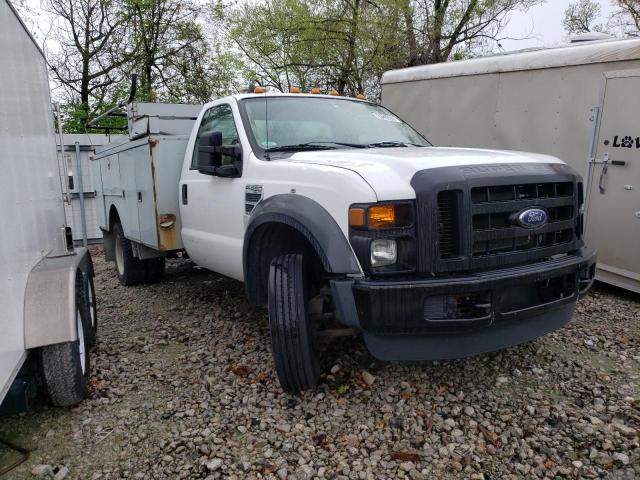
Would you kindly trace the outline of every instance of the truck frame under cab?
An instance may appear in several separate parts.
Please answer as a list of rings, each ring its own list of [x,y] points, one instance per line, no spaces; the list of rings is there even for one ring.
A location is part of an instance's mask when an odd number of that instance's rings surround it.
[[[327,95],[254,93],[230,96],[196,107],[133,103],[128,104],[130,140],[104,148],[96,156],[103,209],[102,222],[107,259],[115,260],[119,279],[125,285],[161,279],[165,256],[185,252],[196,264],[244,282],[249,300],[268,307],[273,358],[281,387],[292,393],[315,387],[320,377],[318,338],[343,327],[361,335],[371,355],[384,360],[420,360],[461,358],[526,342],[566,325],[571,319],[578,296],[587,292],[593,281],[595,253],[584,246],[582,238],[582,180],[576,172],[557,158],[533,153],[436,147],[387,109],[368,101]]]

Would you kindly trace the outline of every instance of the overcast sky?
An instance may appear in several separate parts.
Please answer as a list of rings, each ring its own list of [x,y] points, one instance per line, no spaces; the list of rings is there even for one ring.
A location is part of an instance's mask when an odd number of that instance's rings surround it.
[[[573,0],[546,0],[545,3],[532,8],[527,13],[517,12],[512,14],[509,23],[502,36],[520,39],[530,37],[523,40],[515,40],[506,39],[500,42],[505,51],[515,50],[532,47],[551,46],[562,44],[566,42],[567,36],[562,27],[562,20],[564,16],[564,11]],[[599,0],[602,7],[602,14],[605,18],[612,9],[609,0]]]

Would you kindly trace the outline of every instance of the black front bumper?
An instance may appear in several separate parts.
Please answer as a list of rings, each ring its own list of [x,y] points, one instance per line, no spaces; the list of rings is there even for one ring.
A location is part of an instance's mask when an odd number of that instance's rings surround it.
[[[577,298],[588,290],[593,281],[596,256],[594,251],[583,248],[575,254],[534,264],[476,273],[470,275],[423,279],[414,278],[394,281],[368,280],[333,280],[332,286],[339,319],[345,324],[361,330],[368,348],[375,357],[385,360],[427,360],[459,358],[499,349],[531,340],[566,325],[571,319]]]

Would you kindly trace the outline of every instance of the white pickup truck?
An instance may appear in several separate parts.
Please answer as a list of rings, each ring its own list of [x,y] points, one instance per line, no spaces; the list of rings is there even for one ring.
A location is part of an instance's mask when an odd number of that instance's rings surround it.
[[[268,305],[273,357],[281,387],[294,392],[314,387],[319,379],[317,337],[336,331],[336,324],[361,334],[371,354],[384,360],[418,360],[456,358],[491,351],[534,339],[570,322],[578,295],[585,293],[593,282],[595,254],[582,245],[582,185],[580,176],[558,158],[528,153],[435,147],[389,110],[368,101],[327,95],[252,93],[222,98],[203,106],[129,103],[129,140],[102,148],[96,156],[98,195],[104,206],[101,222],[108,260],[115,260],[118,275],[124,286],[162,278],[165,256],[185,252],[197,264],[245,283],[247,296],[255,303]]]

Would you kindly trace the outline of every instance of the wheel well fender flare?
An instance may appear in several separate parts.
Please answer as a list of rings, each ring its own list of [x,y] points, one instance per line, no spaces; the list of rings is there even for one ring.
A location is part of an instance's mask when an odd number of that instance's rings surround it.
[[[263,226],[270,224],[283,224],[299,232],[310,244],[317,254],[326,272],[336,274],[358,274],[362,273],[360,266],[346,237],[330,213],[318,203],[310,198],[294,194],[280,194],[268,198],[257,205],[252,213],[245,231],[243,246],[243,268],[245,281],[249,298],[255,299],[251,292],[255,292],[255,278],[252,279],[250,257],[256,249],[252,242],[255,238],[254,234]]]

